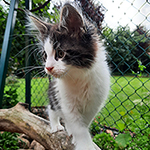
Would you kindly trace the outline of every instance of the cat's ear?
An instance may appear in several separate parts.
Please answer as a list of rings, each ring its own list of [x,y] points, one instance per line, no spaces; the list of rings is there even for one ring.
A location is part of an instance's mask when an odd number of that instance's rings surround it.
[[[64,27],[65,28],[70,32],[72,33],[73,32],[79,32],[80,30],[83,26],[83,20],[81,16],[77,10],[71,5],[69,4],[65,4],[62,9],[61,11],[60,18],[60,26]]]
[[[41,34],[45,34],[48,30],[48,28],[52,27],[51,26],[50,24],[44,22],[40,19],[30,13],[26,14],[28,15],[29,22],[30,22],[33,27],[34,25],[34,28],[38,30]]]

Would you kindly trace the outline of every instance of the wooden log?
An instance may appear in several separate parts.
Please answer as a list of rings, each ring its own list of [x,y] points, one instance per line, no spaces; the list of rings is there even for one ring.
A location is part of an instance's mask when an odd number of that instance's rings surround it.
[[[27,135],[31,138],[35,140],[45,147],[46,149],[51,150],[60,150],[64,149],[69,150],[73,150],[75,145],[71,144],[71,137],[69,137],[65,131],[61,131],[54,133],[50,133],[50,125],[49,121],[46,120],[31,113],[28,109],[28,104],[22,103],[19,102],[17,105],[12,108],[8,109],[1,109],[0,112],[0,131],[5,131],[12,132],[23,133]]]
[[[40,117],[35,115],[28,110],[28,104],[19,102],[17,105],[9,109],[0,109],[0,131],[5,131],[12,132],[23,133],[29,136],[30,138],[35,140],[41,144],[45,149],[52,150],[72,150],[74,149],[74,145],[71,143],[72,137],[68,136],[66,132],[64,131],[59,131],[54,133],[50,133],[50,122]],[[94,144],[96,149],[96,150],[100,150],[97,145]]]

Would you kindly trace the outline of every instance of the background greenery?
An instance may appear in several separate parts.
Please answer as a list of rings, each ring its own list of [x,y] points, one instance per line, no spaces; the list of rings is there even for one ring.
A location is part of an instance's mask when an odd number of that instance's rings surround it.
[[[149,98],[149,92],[150,86],[149,82],[146,82],[150,79],[146,77],[143,77],[135,78],[128,76],[112,76],[111,79],[111,88],[109,96],[109,98],[106,102],[105,106],[100,113],[96,117],[98,122],[105,125],[107,124],[109,126],[118,128],[121,130],[128,128],[135,132],[137,129],[135,128],[136,124],[142,129],[144,129],[146,124],[150,124],[150,114],[149,109],[150,105]],[[31,80],[32,92],[31,90],[32,100],[32,106],[44,106],[48,105],[47,96],[48,82],[48,78],[34,78]],[[18,95],[15,99],[18,101],[24,102],[25,100],[21,98],[25,96],[25,90],[21,92],[19,91],[25,88],[25,83],[24,79],[16,79],[15,83],[9,82],[5,88],[6,92],[7,91],[11,88],[13,83],[13,87],[17,87],[16,91],[16,95]],[[141,115],[145,120],[141,120]],[[144,86],[141,85],[145,82]],[[134,120],[136,120],[135,122],[134,124]],[[136,89],[136,94],[135,92]]]
[[[114,30],[107,26],[103,28],[102,24],[105,14],[105,9],[100,4],[94,5],[93,0],[79,0],[84,11],[84,14],[97,25],[98,30],[108,53],[108,62],[112,72],[111,83],[111,89],[109,97],[102,111],[98,113],[90,127],[94,142],[99,145],[103,149],[143,149],[148,150],[150,143],[150,111],[149,113],[150,105],[149,98],[150,100],[150,77],[149,79],[150,71],[150,39],[149,30],[139,24],[132,32],[128,25],[126,26],[118,26],[118,28]],[[9,108],[14,106],[18,101],[25,102],[25,77],[28,72],[30,72],[32,77],[31,84],[31,106],[46,106],[48,103],[47,91],[48,87],[48,79],[43,72],[43,68],[39,69],[37,67],[42,65],[40,52],[38,53],[37,41],[29,36],[29,35],[25,30],[25,23],[26,21],[24,12],[18,10],[16,23],[14,33],[11,38],[13,38],[6,81],[6,83],[3,101],[3,108]],[[49,11],[50,3],[48,3],[45,7],[33,12],[38,16],[45,17],[50,23],[56,23],[59,18],[59,6],[52,7],[52,12]],[[6,20],[9,6],[5,5],[5,7],[0,5],[0,23],[1,27],[0,30],[1,34],[0,39],[0,53],[1,55],[3,37],[6,24]],[[117,138],[113,137],[104,130],[102,130],[105,126],[117,129]],[[44,4],[47,0],[33,0],[33,9],[38,7]],[[25,8],[25,0],[19,0],[19,7],[23,9]],[[5,136],[6,141],[12,135],[9,133],[4,133],[1,137]],[[30,66],[25,68],[25,63],[30,57]],[[25,59],[26,48],[29,49],[29,57]],[[29,41],[30,46],[27,46],[25,41]],[[0,144],[5,141],[0,139]],[[10,143],[15,139],[13,137],[10,141]],[[134,137],[130,135],[134,133]]]
[[[108,27],[104,28],[104,29],[102,32],[102,38],[106,40],[105,41],[104,43],[108,52],[109,56],[109,63],[111,66],[113,74],[114,73],[121,74],[119,75],[129,74],[133,72],[131,71],[138,72],[140,71],[138,67],[138,60],[146,67],[144,70],[145,73],[150,72],[150,55],[147,53],[150,52],[150,38],[149,31],[143,26],[137,26],[137,28],[133,31],[131,31],[128,25],[124,27],[120,26],[116,29],[118,30],[114,30]]]

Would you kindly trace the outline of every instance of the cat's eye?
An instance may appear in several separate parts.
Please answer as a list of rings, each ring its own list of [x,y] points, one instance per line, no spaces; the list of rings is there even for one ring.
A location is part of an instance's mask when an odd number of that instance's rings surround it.
[[[63,52],[65,51],[59,50],[58,53],[58,58],[63,58],[65,53]]]
[[[56,53],[56,58],[59,59],[63,58],[65,54],[65,52],[61,50],[58,50]]]

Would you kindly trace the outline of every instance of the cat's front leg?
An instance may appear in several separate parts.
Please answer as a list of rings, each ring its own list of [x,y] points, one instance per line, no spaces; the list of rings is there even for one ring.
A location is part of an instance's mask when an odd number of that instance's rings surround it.
[[[51,133],[61,130],[64,130],[64,128],[60,123],[60,117],[58,115],[57,111],[52,110],[49,106],[48,108],[48,112],[50,121],[51,131]]]
[[[87,127],[83,125],[78,122],[67,122],[66,125],[67,132],[68,130],[70,135],[71,133],[73,137],[73,144],[75,144],[75,150],[97,150],[94,147],[90,134],[88,130],[88,127]]]

